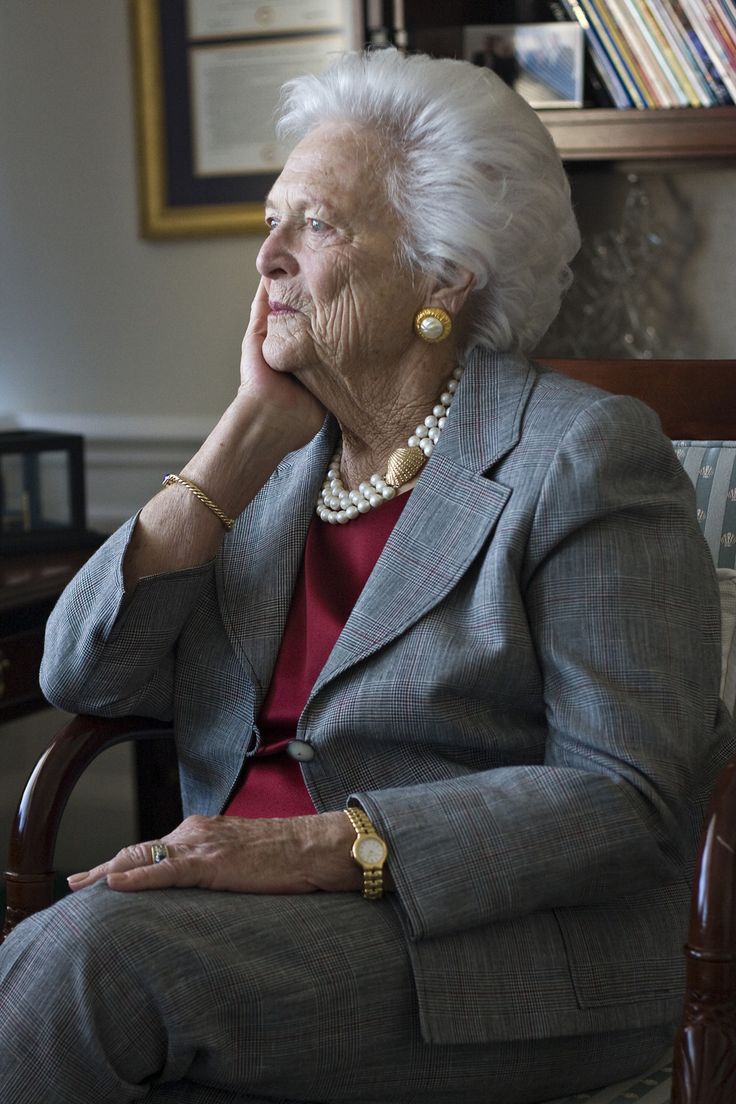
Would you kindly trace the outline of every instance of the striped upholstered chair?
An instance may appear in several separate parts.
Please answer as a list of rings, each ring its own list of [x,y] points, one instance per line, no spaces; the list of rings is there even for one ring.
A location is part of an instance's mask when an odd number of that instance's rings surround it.
[[[569,1097],[557,1104],[736,1104],[736,764],[735,760],[721,774],[706,822],[695,877],[689,932],[683,932],[687,965],[687,991],[682,1021],[673,1048],[650,1071],[626,1082]],[[679,458],[695,486],[698,517],[718,570],[723,612],[723,653],[722,692],[733,713],[736,696],[736,361],[577,361],[553,362],[559,370],[614,392],[636,395],[657,411]],[[36,767],[23,793],[12,832],[7,875],[6,933],[24,917],[50,904],[53,898],[53,856],[58,825],[70,792],[85,767],[104,749],[123,740],[172,735],[166,726],[142,718],[104,719],[80,717],[69,723],[56,737]]]

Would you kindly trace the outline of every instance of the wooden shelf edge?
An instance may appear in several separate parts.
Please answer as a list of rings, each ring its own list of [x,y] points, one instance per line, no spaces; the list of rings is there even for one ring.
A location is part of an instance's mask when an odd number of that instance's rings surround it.
[[[563,159],[568,161],[644,159],[648,160],[736,158],[736,107],[726,107],[637,110],[599,109],[540,110],[539,115],[549,130]]]

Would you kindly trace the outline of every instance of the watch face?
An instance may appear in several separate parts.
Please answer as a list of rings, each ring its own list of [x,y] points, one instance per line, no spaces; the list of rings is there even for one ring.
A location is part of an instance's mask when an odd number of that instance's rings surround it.
[[[365,837],[356,841],[356,857],[363,863],[370,866],[379,866],[386,856],[386,848],[384,843],[379,839],[371,837]]]

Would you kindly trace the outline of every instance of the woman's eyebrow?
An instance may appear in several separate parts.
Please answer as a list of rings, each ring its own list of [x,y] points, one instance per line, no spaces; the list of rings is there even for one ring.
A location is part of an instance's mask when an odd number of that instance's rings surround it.
[[[328,217],[339,217],[339,212],[325,199],[313,193],[306,192],[296,196],[291,203],[283,196],[281,206],[271,191],[264,200],[264,206],[275,208],[282,206],[296,210],[304,210],[308,208],[317,208]]]

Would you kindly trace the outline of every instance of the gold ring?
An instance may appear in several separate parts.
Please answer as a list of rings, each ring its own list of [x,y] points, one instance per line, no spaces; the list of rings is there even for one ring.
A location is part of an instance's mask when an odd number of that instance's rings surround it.
[[[153,864],[157,864],[163,861],[169,857],[169,851],[167,846],[164,843],[158,842],[151,845],[151,858]]]

